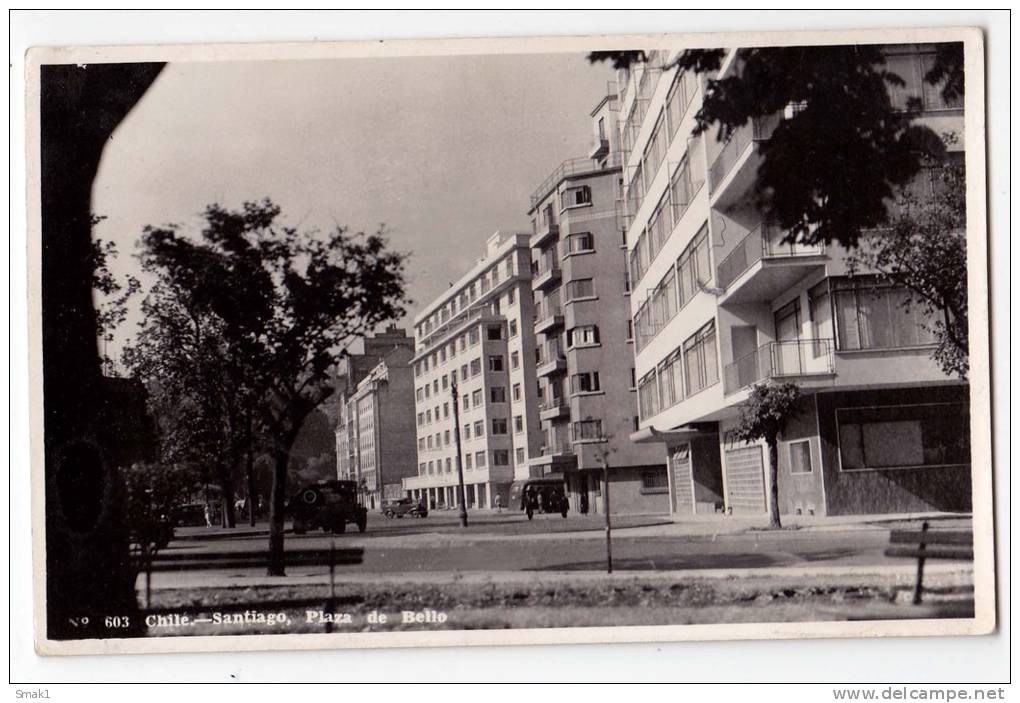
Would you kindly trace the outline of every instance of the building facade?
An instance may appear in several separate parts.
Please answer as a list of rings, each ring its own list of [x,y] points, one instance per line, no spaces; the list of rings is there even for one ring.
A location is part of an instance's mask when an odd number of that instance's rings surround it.
[[[707,513],[765,513],[768,493],[768,454],[761,443],[745,444],[734,438],[737,417],[753,383],[770,378],[798,383],[803,393],[800,411],[780,438],[778,476],[781,513],[827,515],[945,510],[970,509],[969,392],[967,384],[944,374],[931,357],[933,339],[918,312],[903,308],[904,292],[862,272],[849,277],[845,251],[837,245],[788,244],[757,208],[753,189],[762,149],[777,124],[795,114],[797,105],[747,124],[719,143],[711,130],[693,137],[694,117],[701,103],[705,78],[668,67],[673,53],[652,51],[647,62],[620,76],[620,131],[626,211],[626,242],[633,292],[631,297],[640,419],[633,440],[665,445],[671,510],[676,517]],[[923,101],[922,119],[938,133],[954,133],[958,140],[949,148],[959,156],[964,148],[963,110],[920,82],[934,59],[934,48],[914,45],[887,47],[888,67],[906,81],[892,97],[894,105],[905,108],[908,95]],[[740,69],[739,52],[730,50],[719,72],[722,77]]]
[[[528,234],[498,231],[487,240],[485,252],[475,265],[415,318],[414,394],[417,435],[417,476],[403,480],[404,493],[437,508],[457,506],[458,458],[462,461],[467,509],[493,508],[498,495],[502,506],[508,505],[509,487],[515,477],[528,477],[528,460],[538,452],[542,440],[538,416],[532,277]]]
[[[532,194],[529,212],[534,226],[530,241],[536,314],[534,323],[542,441],[539,454],[529,462],[530,475],[564,477],[572,508],[583,513],[602,513],[604,466],[608,462],[612,513],[666,513],[669,508],[668,482],[663,446],[633,443],[629,435],[637,429],[638,418],[626,248],[621,224],[622,164],[617,125],[617,97],[614,93],[605,97],[592,112],[593,138],[590,154],[563,162]]]
[[[337,475],[338,479],[359,481],[362,487],[362,500],[369,509],[379,509],[383,500],[402,497],[401,478],[416,474],[416,455],[414,439],[414,413],[413,372],[409,363],[414,353],[414,340],[403,330],[392,326],[383,332],[363,340],[364,351],[359,354],[347,354],[339,362],[337,385],[337,422],[336,433]]]

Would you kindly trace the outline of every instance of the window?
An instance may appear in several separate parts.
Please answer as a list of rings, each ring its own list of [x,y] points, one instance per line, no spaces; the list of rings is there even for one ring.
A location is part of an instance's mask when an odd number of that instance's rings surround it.
[[[488,359],[488,368],[490,372],[500,372],[504,370],[503,355],[490,355]]]
[[[475,437],[480,437],[484,435],[484,421],[479,420],[474,423],[474,433]]]
[[[828,353],[828,345],[819,343],[823,340],[830,340],[834,338],[832,311],[828,282],[828,278],[809,290],[809,310],[812,328],[812,336],[815,341],[812,352],[815,358]]]
[[[492,418],[492,426],[491,433],[495,435],[504,435],[508,433],[507,430],[508,427],[506,418]]]
[[[572,187],[564,189],[561,199],[563,209],[588,205],[592,204],[591,190],[589,186],[584,185],[582,186]]]
[[[439,379],[435,379],[433,382],[433,392],[438,395],[439,389]]]
[[[913,99],[919,102],[921,108],[925,110],[938,110],[957,109],[963,107],[960,98],[948,103],[942,96],[942,85],[930,85],[923,77],[934,65],[935,53],[913,53],[909,54],[890,55],[886,56],[886,70],[896,74],[905,81],[903,86],[887,85],[894,108],[901,110],[909,109],[909,100]]]
[[[602,431],[602,424],[601,420],[586,420],[572,423],[572,431],[574,441],[581,441],[590,440],[605,441]]]
[[[525,450],[522,448],[518,448],[515,450],[516,456],[516,463],[519,465],[525,463]]]
[[[669,205],[669,190],[663,195],[649,219],[647,228],[648,242],[648,252],[649,260],[654,260],[668,238],[672,230],[672,223]]]
[[[510,320],[508,325],[509,329],[509,337],[513,338],[518,335],[518,325],[517,320]]]
[[[462,409],[467,411],[470,407],[470,399],[469,395],[465,394],[462,397]]]
[[[432,420],[432,412],[429,408],[426,412],[426,422],[431,424]]]
[[[506,398],[505,387],[499,386],[490,387],[490,402],[495,403],[506,403]]]
[[[422,388],[418,388],[416,391],[416,398],[417,402],[422,402],[424,397],[423,390]]]
[[[599,372],[586,372],[572,375],[570,381],[571,392],[575,394],[584,393],[596,392],[600,391]]]
[[[587,325],[573,328],[567,332],[567,347],[589,346],[596,345],[600,343],[599,331],[597,325]]]
[[[659,412],[658,399],[658,395],[656,385],[655,371],[654,369],[641,378],[638,385],[638,397],[640,417],[647,419],[653,416]]]
[[[683,388],[682,353],[681,349],[677,349],[658,365],[657,376],[658,397],[660,409],[667,409],[683,399]]]
[[[440,361],[445,363],[446,359],[446,348],[445,346],[440,349]]]
[[[480,340],[480,333],[479,328],[476,327],[469,330],[468,337],[469,344],[472,345],[477,344]]]
[[[584,253],[590,253],[595,251],[593,234],[588,232],[574,234],[568,235],[564,241],[563,248],[564,256],[568,255]]]
[[[472,469],[472,456],[470,453],[466,453],[464,457],[465,468],[469,470]]]
[[[633,341],[634,337],[634,329],[633,320],[629,319],[627,321],[626,341]]]
[[[459,338],[459,351],[464,352],[466,348],[467,340],[465,335],[461,335]]]
[[[520,355],[518,351],[512,351],[511,354],[511,368],[515,369],[519,368],[520,364]]]
[[[508,306],[513,304],[515,301],[515,288],[510,288],[507,292],[507,302]],[[508,275],[512,274],[512,264],[508,259]]]
[[[665,155],[667,142],[667,138],[665,120],[665,115],[660,113],[646,147],[644,154],[644,169],[651,180],[657,171]]]
[[[444,433],[444,446],[449,446],[450,442],[450,438],[451,434],[449,430],[445,430]]]
[[[450,380],[451,384],[456,384],[458,376],[457,374],[457,370],[455,369],[450,372]]]
[[[641,493],[668,493],[668,476],[665,470],[658,471],[646,471],[642,473],[641,480]]]
[[[424,424],[424,413],[419,412],[418,414],[417,412],[417,423],[419,426],[423,424]]]
[[[794,441],[789,443],[789,451],[790,473],[795,474],[808,474],[813,472],[811,449],[809,440],[804,440]]]
[[[475,462],[476,466],[480,468],[486,466],[486,454],[483,450],[475,453]]]
[[[524,427],[523,420],[523,416],[517,414],[514,418],[514,431],[517,433],[523,432]]]
[[[418,441],[418,449],[420,450],[424,450],[426,445],[425,442],[425,438],[419,438]]]
[[[423,462],[419,464],[419,475],[424,475],[426,472],[426,464]]]
[[[713,320],[687,340],[683,346],[684,365],[686,373],[686,387],[688,396],[692,395],[717,382],[718,382],[718,364],[715,327]]]
[[[424,397],[426,398],[430,398],[431,394],[431,384],[428,384],[424,386]]]
[[[462,364],[460,372],[460,377],[465,380],[469,377],[468,370],[468,364]]]
[[[471,361],[470,364],[471,375],[473,376],[478,375],[481,371],[481,359],[479,358]]]
[[[487,339],[493,341],[502,339],[502,327],[497,325],[493,326],[487,326]]]
[[[509,450],[501,449],[493,450],[493,466],[508,466],[510,462],[509,459]]]
[[[446,473],[451,473],[452,471],[452,462],[451,458],[446,458],[445,463],[445,467]]]
[[[692,241],[685,249],[677,261],[677,267],[680,307],[686,305],[702,287],[711,280],[711,275],[708,244],[707,225],[704,225]]]
[[[874,276],[859,276],[852,278],[833,278],[832,283],[836,319],[837,347],[842,350],[897,348],[926,345],[935,343],[934,335],[927,327],[924,314],[918,305],[906,306],[910,296],[906,289],[883,284]]]
[[[481,389],[477,389],[472,392],[472,404],[475,408],[483,404],[483,393]]]
[[[970,460],[969,431],[969,409],[965,403],[861,408],[841,408],[837,410],[837,417],[841,470],[890,469],[896,468],[968,464]]]
[[[462,435],[464,439],[471,439],[470,423],[466,423],[463,427]]]
[[[594,288],[593,279],[577,279],[569,281],[565,287],[567,302],[578,299],[594,297],[595,293]]]
[[[696,182],[692,180],[689,161],[686,156],[674,172],[670,181],[669,192],[673,214],[673,220],[674,226],[686,212],[691,203],[703,184],[700,180]]]
[[[443,406],[443,417],[448,419],[449,415],[449,403],[444,401]]]
[[[429,474],[433,474],[434,472],[434,461],[429,461],[427,470]]]
[[[514,384],[512,388],[512,397],[514,401],[519,401],[521,398],[521,384]]]
[[[428,450],[433,448],[433,436],[430,434],[427,438],[427,446]]]

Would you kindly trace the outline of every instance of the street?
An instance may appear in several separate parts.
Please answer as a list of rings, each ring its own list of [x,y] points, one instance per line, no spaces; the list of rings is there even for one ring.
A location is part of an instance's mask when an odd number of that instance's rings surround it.
[[[602,517],[539,515],[530,522],[520,513],[472,514],[468,528],[460,528],[455,512],[435,512],[423,520],[411,518],[390,519],[371,514],[367,531],[360,535],[352,525],[346,534],[334,535],[319,532],[302,535],[287,534],[287,547],[304,549],[361,548],[364,552],[362,564],[342,566],[343,573],[514,571],[596,571],[605,570],[605,544]],[[665,516],[614,516],[613,545],[614,569],[623,570],[757,569],[802,566],[864,566],[909,564],[911,560],[889,558],[884,555],[889,539],[890,521],[859,522],[821,527],[809,525],[776,531],[761,530],[754,521],[723,517],[690,523],[673,523]],[[266,548],[267,525],[253,528],[244,525],[231,531],[217,528],[178,528],[178,538],[163,552],[173,554],[252,551]],[[968,522],[966,518],[953,518],[937,523],[946,528]]]

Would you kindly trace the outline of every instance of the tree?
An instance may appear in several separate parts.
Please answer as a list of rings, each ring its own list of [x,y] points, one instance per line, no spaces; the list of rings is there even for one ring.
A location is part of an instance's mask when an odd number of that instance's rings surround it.
[[[101,361],[108,375],[112,370],[115,362],[106,354],[106,345],[113,340],[116,328],[125,321],[127,314],[127,304],[130,298],[140,291],[141,285],[138,279],[129,275],[121,282],[109,269],[109,262],[117,258],[118,252],[115,243],[96,238],[92,240],[87,264],[92,273],[92,286],[94,294],[98,296],[95,315],[96,327],[96,338],[104,344],[100,353]],[[93,215],[90,222],[93,226],[106,218]]]
[[[184,308],[192,314],[208,315],[217,321],[216,335],[228,373],[237,373],[235,391],[243,390],[245,401],[257,410],[257,421],[263,426],[273,459],[273,478],[270,500],[269,575],[284,575],[284,528],[288,467],[291,450],[305,420],[334,390],[332,370],[337,357],[350,342],[386,321],[401,317],[405,303],[403,270],[405,256],[387,250],[382,233],[353,235],[341,226],[326,234],[302,231],[278,223],[280,208],[267,199],[260,202],[247,202],[237,211],[213,203],[204,212],[205,225],[196,241],[182,234],[176,226],[146,229],[143,239],[145,264],[179,288]]]
[[[727,52],[720,50],[687,50],[668,66],[710,75],[706,78],[703,103],[695,117],[697,134],[717,126],[716,138],[721,141],[750,121],[785,111],[787,119],[779,121],[770,138],[761,144],[762,159],[755,185],[756,198],[763,214],[789,233],[788,240],[809,243],[837,241],[848,247],[855,246],[862,231],[882,226],[888,216],[887,206],[897,189],[905,185],[921,170],[923,153],[940,153],[942,146],[937,133],[914,122],[920,102],[912,99],[906,111],[893,107],[888,87],[904,85],[901,77],[885,69],[885,57],[880,47],[865,45],[746,48],[739,51],[736,69],[721,79],[714,76]],[[940,84],[947,100],[962,97],[963,83],[962,44],[937,44],[935,65],[924,78],[932,84]],[[646,60],[642,51],[590,53],[589,61],[611,60],[618,69]]]
[[[919,187],[902,189],[897,199],[897,207],[887,226],[864,233],[860,248],[851,253],[849,260],[852,271],[862,268],[876,271],[880,278],[907,291],[908,296],[902,303],[908,310],[914,306],[921,309],[936,340],[933,357],[946,374],[966,378],[969,369],[965,170],[961,161],[943,161],[928,163],[930,179]]]
[[[778,500],[778,438],[783,431],[788,420],[797,414],[797,404],[801,396],[800,389],[796,384],[788,382],[780,384],[770,381],[756,383],[752,388],[747,401],[741,408],[738,425],[736,432],[738,438],[745,442],[754,442],[764,439],[768,448],[770,485],[769,506],[770,527],[776,529],[781,527]]]

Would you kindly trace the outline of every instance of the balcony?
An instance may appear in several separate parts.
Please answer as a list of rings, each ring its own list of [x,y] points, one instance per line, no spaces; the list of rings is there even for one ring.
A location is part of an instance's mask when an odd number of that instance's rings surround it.
[[[830,376],[835,373],[834,358],[834,344],[832,339],[820,339],[816,340],[795,340],[766,343],[754,351],[725,366],[724,371],[724,395],[730,395],[767,378],[782,380],[815,376]]]
[[[725,296],[720,300],[720,304],[734,304],[770,300],[810,272],[810,268],[824,264],[825,250],[823,243],[811,244],[791,243],[784,241],[787,233],[773,224],[762,223],[750,231],[726,256],[716,267],[716,285],[725,291]]]
[[[716,207],[724,206],[742,195],[750,188],[757,173],[760,158],[757,152],[756,144],[770,139],[776,127],[783,120],[783,112],[768,117],[756,118],[735,130],[712,163],[709,169],[709,193],[714,198]]]
[[[579,176],[594,173],[613,168],[619,168],[622,164],[619,153],[609,154],[609,158],[604,164],[598,160],[586,157],[569,159],[562,162],[542,183],[530,196],[530,206],[534,208],[553,192],[559,184],[566,178]]]
[[[564,326],[564,318],[561,306],[555,306],[548,311],[544,316],[537,319],[534,326],[535,333],[546,333]]]
[[[541,352],[538,356],[536,362],[536,372],[539,377],[548,376],[565,372],[567,368],[566,358],[563,354],[558,344],[547,344],[539,348]]]
[[[546,421],[550,421],[570,416],[570,407],[568,399],[564,396],[549,398],[539,406],[539,414],[540,420]]]
[[[535,290],[544,290],[553,286],[559,283],[561,279],[562,273],[558,262],[546,262],[539,266],[535,266],[533,272],[532,288]]]
[[[538,247],[555,237],[558,236],[559,230],[558,224],[553,203],[549,203],[537,214],[535,224],[535,231],[529,241],[529,247]]]
[[[589,152],[589,158],[596,160],[603,158],[609,152],[609,141],[607,137],[603,136],[596,136],[593,140]]]

